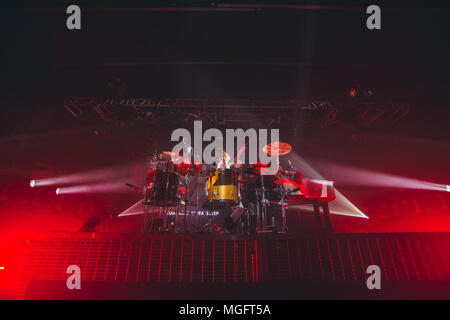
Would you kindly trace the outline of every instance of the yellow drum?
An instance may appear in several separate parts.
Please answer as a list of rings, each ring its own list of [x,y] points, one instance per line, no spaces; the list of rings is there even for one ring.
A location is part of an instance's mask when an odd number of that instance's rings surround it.
[[[219,169],[209,175],[208,180],[205,186],[206,188],[206,198],[208,203],[234,204],[238,203],[238,173],[230,169]]]

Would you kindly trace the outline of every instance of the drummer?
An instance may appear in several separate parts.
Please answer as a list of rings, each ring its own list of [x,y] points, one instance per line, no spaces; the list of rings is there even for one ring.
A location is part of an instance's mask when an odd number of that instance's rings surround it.
[[[226,152],[222,150],[223,151],[219,152],[216,158],[216,162],[217,164],[216,169],[230,169],[233,164],[233,163],[231,160],[230,162],[231,158]]]
[[[236,206],[234,208],[226,207],[220,209],[221,215],[220,219],[223,224],[226,233],[235,231],[237,221],[241,216],[244,227],[244,233],[253,234],[257,234],[257,205],[256,190],[260,185],[261,170],[268,169],[269,166],[258,162],[256,164],[243,167],[248,168],[244,170],[242,180],[246,186],[241,190],[241,202]],[[224,151],[218,153],[216,160],[216,170],[238,168],[242,167],[238,162],[234,163],[229,155]],[[273,211],[271,205],[267,205],[267,221],[269,230],[276,232],[273,219]],[[242,215],[243,208],[248,209],[249,217]]]
[[[232,218],[233,208],[228,206],[223,206],[214,209],[220,213],[215,220],[218,225],[222,226],[221,230],[226,233],[232,233],[235,231],[236,225]],[[218,170],[223,170],[232,169],[234,164],[229,155],[226,151],[222,150],[216,153],[215,161],[214,165],[209,168],[213,171]]]

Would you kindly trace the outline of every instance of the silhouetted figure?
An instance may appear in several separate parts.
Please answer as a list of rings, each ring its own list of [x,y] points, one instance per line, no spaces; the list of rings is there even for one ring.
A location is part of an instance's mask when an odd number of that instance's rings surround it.
[[[100,225],[101,220],[100,219],[97,215],[86,220],[83,225],[78,232],[96,232],[95,228],[99,225]]]

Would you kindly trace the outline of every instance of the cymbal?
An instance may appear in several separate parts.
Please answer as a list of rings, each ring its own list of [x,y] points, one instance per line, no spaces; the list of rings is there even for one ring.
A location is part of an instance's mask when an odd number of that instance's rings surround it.
[[[164,159],[170,160],[172,159],[172,155],[173,153],[169,151],[163,151],[161,154]]]
[[[292,149],[291,145],[287,143],[281,142],[275,142],[267,145],[263,147],[263,152],[269,155],[285,155],[289,153]]]

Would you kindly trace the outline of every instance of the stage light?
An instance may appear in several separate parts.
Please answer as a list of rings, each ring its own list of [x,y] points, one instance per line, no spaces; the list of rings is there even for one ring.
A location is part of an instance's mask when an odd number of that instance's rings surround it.
[[[144,206],[142,201],[141,200],[136,203],[118,215],[119,217],[126,216],[135,215],[144,214],[145,212]]]
[[[71,194],[94,193],[116,193],[125,192],[129,190],[126,185],[127,181],[125,180],[119,180],[119,181],[103,183],[94,184],[78,185],[66,187],[62,187],[57,189],[57,194],[61,195],[62,194]]]
[[[4,266],[0,266],[0,270],[5,270],[5,267]]]
[[[332,214],[350,216],[368,219],[368,217],[348,199],[335,187],[336,200],[329,202],[330,212]],[[327,180],[307,162],[299,155],[295,152],[291,152],[286,156],[292,163],[297,170],[301,172],[307,177],[311,180],[315,179],[320,181]],[[325,183],[329,184],[334,185],[334,181],[328,181]]]
[[[130,173],[130,168],[135,168],[143,165],[138,163],[129,163],[117,166],[109,167],[66,175],[35,180],[30,180],[30,186],[34,187],[71,185],[88,183],[90,184],[100,182],[110,181],[115,181],[119,179],[123,179],[129,177]]]
[[[320,166],[333,166],[334,170],[334,178],[338,184],[371,187],[406,189],[408,189],[438,191],[446,191],[450,192],[449,186],[432,182],[420,180],[408,177],[394,175],[365,169],[335,164],[324,161],[320,161]]]

